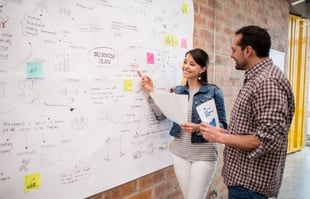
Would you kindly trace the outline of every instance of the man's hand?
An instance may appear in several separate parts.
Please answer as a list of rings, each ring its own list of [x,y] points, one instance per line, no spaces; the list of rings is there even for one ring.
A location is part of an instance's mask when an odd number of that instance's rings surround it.
[[[214,142],[237,148],[246,151],[252,151],[259,147],[261,143],[259,138],[256,136],[250,134],[244,135],[242,135],[228,134],[226,130],[221,128],[216,128],[206,123],[202,122],[200,125],[200,131],[204,138],[205,139],[210,142]]]
[[[213,127],[213,126],[208,124],[204,122],[203,121],[200,125],[200,131],[204,138],[205,139],[210,142],[216,142],[221,143],[224,136],[228,136],[228,135],[225,129]]]

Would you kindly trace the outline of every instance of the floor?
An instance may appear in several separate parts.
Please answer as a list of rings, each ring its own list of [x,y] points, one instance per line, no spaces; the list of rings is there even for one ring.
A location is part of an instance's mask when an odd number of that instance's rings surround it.
[[[278,199],[309,199],[310,197],[310,147],[304,147],[302,150],[294,153],[292,153],[287,156],[287,160],[285,168],[283,180]]]

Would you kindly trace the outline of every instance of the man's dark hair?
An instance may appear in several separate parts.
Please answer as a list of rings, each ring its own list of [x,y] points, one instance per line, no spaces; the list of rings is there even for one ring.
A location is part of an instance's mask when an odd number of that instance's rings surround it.
[[[235,35],[241,34],[242,36],[238,44],[241,48],[243,51],[247,46],[251,46],[254,50],[255,51],[257,56],[260,57],[269,57],[269,53],[271,45],[271,39],[269,34],[266,29],[262,28],[258,26],[252,26],[254,25],[250,26],[246,26],[241,28],[235,32]]]

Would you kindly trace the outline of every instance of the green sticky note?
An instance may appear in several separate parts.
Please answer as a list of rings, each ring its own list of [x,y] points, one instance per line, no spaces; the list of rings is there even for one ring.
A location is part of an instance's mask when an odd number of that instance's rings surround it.
[[[43,67],[41,62],[27,62],[26,65],[26,70],[27,78],[43,78]]]

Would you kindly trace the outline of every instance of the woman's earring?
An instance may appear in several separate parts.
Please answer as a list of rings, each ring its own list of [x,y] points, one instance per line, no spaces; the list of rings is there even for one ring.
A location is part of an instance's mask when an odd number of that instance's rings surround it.
[[[198,78],[199,82],[201,79],[201,73]]]

